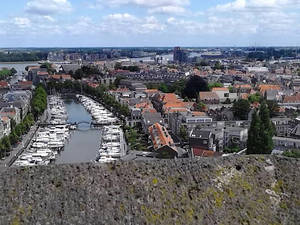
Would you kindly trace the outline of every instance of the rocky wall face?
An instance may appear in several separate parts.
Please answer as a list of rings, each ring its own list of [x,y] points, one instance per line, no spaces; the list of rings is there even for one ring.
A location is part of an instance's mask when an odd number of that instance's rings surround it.
[[[300,160],[265,156],[243,156],[230,158],[190,160],[172,160],[149,162],[131,162],[101,165],[91,164],[57,165],[45,167],[21,168],[11,169],[0,175],[0,197],[1,201],[0,210],[0,224],[73,224],[168,224],[275,224],[299,224],[300,218]]]

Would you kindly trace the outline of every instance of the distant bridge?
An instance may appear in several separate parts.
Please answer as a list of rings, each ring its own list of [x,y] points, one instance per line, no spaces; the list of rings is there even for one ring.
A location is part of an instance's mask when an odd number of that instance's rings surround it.
[[[81,121],[73,123],[70,125],[74,125],[85,124],[91,124],[91,122],[89,121]]]
[[[67,123],[57,124],[45,123],[41,123],[40,126],[54,126],[59,125],[57,126],[62,125],[74,125],[85,124],[89,124],[89,125],[93,123],[89,121],[78,121],[80,122]]]

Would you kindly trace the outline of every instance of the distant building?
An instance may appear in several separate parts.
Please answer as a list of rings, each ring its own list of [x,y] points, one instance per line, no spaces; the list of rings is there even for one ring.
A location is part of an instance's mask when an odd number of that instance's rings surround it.
[[[273,137],[273,140],[275,148],[281,150],[300,149],[300,139],[289,138],[283,137]]]
[[[228,98],[230,101],[231,102],[238,99],[237,93],[230,93],[229,88],[223,87],[215,87],[217,88],[213,88],[212,91],[213,92],[217,94],[220,100],[220,102],[225,102]]]
[[[173,54],[173,58],[174,62],[179,63],[186,63],[188,60],[188,55],[186,51],[187,50],[184,50],[179,47],[175,47],[174,50]]]
[[[0,139],[5,136],[8,136],[9,135],[11,131],[10,118],[6,116],[0,116]]]
[[[247,142],[248,136],[248,129],[243,127],[225,127],[224,132],[224,145],[228,147],[229,147],[233,145],[241,147],[245,147]]]
[[[79,64],[63,64],[59,69],[60,71],[65,73],[68,74],[72,71],[74,73],[79,69],[81,69],[81,65]]]
[[[154,112],[155,113],[147,112],[142,115],[142,126],[145,133],[148,133],[149,129],[149,127],[156,123],[163,124],[163,118],[162,118],[160,113]]]
[[[266,67],[247,67],[246,70],[247,72],[252,73],[250,72],[259,73],[268,73],[269,71],[270,70]]]
[[[53,75],[49,78],[56,81],[62,82],[62,83],[68,80],[71,81],[69,80],[73,80],[72,79],[71,75],[67,74],[55,74],[57,75]]]
[[[276,117],[271,119],[272,122],[275,126],[276,132],[276,136],[283,137],[289,137],[291,133],[292,129],[292,119],[288,118]]]
[[[205,104],[218,104],[220,103],[220,99],[218,95],[214,92],[199,92],[199,101],[204,103]]]
[[[15,107],[5,107],[0,110],[0,116],[3,117],[9,117],[9,118],[14,120],[17,123],[15,124],[19,124],[21,121],[20,109],[19,109]]]
[[[18,83],[14,84],[12,88],[15,90],[32,90],[33,88],[33,82],[31,81],[19,81]]]
[[[222,153],[218,152],[216,152],[216,141],[217,143],[216,135],[212,130],[208,129],[202,129],[197,127],[192,131],[190,136],[189,139],[191,149],[191,153],[192,157],[214,157],[222,155]]]

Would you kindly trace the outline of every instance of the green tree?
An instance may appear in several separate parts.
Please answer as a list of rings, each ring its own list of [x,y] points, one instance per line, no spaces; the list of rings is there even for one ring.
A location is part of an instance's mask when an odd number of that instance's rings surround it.
[[[214,66],[214,68],[213,66],[214,70],[223,70],[224,68],[224,66],[218,61],[217,61]]]
[[[247,154],[257,154],[260,152],[261,144],[260,132],[261,122],[259,117],[256,111],[253,114],[250,128],[248,133],[247,148]]]
[[[271,154],[272,151],[274,146],[272,138],[274,135],[274,128],[270,119],[269,112],[269,111],[265,102],[262,102],[261,106],[260,107],[259,113],[258,115],[256,111],[253,115],[251,126],[248,133],[247,150],[247,154]]]
[[[206,109],[206,105],[202,102],[198,102],[195,107],[195,111],[204,111]]]
[[[19,139],[18,136],[17,136],[15,131],[12,131],[10,135],[9,136],[10,143],[13,145],[17,143]]]
[[[117,87],[119,86],[122,79],[125,79],[123,77],[119,76],[117,76],[114,82],[115,87],[119,88]]]
[[[269,111],[265,102],[262,102],[260,109],[259,116],[261,121],[260,134],[262,141],[263,145],[261,147],[261,152],[264,154],[271,154],[272,151],[274,146],[273,143],[272,137],[273,137],[275,132],[274,129],[274,128],[270,119],[270,115]]]
[[[180,128],[180,130],[179,134],[181,138],[183,141],[187,141],[188,139],[188,132],[186,127],[182,125]]]
[[[159,90],[163,92],[164,93],[169,93],[169,91],[168,87],[165,83],[161,83],[159,87]]]
[[[16,126],[16,121],[13,119],[12,118],[10,122],[11,130],[13,130]]]
[[[6,151],[9,152],[11,149],[11,144],[9,139],[8,136],[4,136],[2,139],[2,143]]]
[[[79,80],[83,78],[84,77],[84,73],[82,69],[77,69],[79,70],[76,70],[74,75],[73,76],[74,79]]]
[[[43,63],[40,67],[40,68],[44,68],[48,70],[46,71],[51,74],[52,74],[56,72],[54,68],[52,68],[52,64],[47,62]]]
[[[45,90],[42,86],[38,86],[35,91],[33,97],[31,104],[32,112],[35,118],[37,119],[44,111],[47,107],[47,94]]]
[[[211,91],[212,89],[213,88],[217,87],[221,87],[225,86],[221,83],[217,82],[212,82],[214,83],[209,83],[208,86]]]
[[[190,99],[197,98],[199,94],[200,91],[207,91],[209,90],[207,82],[205,80],[198,76],[192,76],[187,82],[184,89],[183,90],[183,97],[187,97]]]
[[[14,68],[11,68],[10,70],[12,75],[15,75],[17,72],[18,71]]]
[[[283,156],[295,158],[300,158],[300,150],[298,149],[290,149],[292,150],[285,151],[283,154]]]
[[[5,150],[4,144],[3,146],[2,141],[0,141],[0,159],[2,159],[5,155],[6,151]]]
[[[263,124],[265,129],[272,135],[274,135],[274,132],[271,120],[270,119],[270,113],[266,103],[264,102],[263,101],[260,107],[259,115],[262,123]]]
[[[252,103],[257,102],[261,102],[262,98],[262,96],[258,93],[254,93],[256,94],[253,94],[248,97],[249,102]]]
[[[250,111],[250,104],[248,100],[242,99],[240,99],[234,103],[232,109],[235,117],[236,117],[242,120],[246,120],[248,119],[248,115]]]
[[[270,114],[270,117],[275,117],[277,114],[279,110],[279,106],[277,102],[272,100],[269,100],[265,103],[267,103]]]

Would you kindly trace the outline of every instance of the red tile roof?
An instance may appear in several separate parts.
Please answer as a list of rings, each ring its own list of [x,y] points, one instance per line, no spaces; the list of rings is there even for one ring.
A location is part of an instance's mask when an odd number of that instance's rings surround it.
[[[1,116],[1,120],[7,123],[8,122],[10,121],[10,118],[6,116]]]
[[[300,93],[295,94],[297,95],[289,96],[285,96],[283,102],[286,103],[300,103]]]
[[[235,88],[240,89],[251,89],[252,88],[251,85],[247,84],[238,84],[234,85]]]
[[[146,108],[142,110],[142,114],[147,113],[157,113],[156,109],[152,108]]]
[[[38,71],[37,74],[39,76],[48,76],[49,75],[48,72]]]
[[[241,99],[243,99],[247,100],[249,96],[249,94],[245,93],[244,93],[240,95]]]
[[[280,86],[278,85],[272,85],[262,84],[264,85],[259,85],[259,91],[263,94],[268,90],[280,90]]]
[[[192,111],[192,115],[195,116],[205,116],[208,115],[204,112],[196,111]]]
[[[214,87],[213,89],[212,87],[212,92],[221,91],[229,91],[229,89],[225,87]]]
[[[93,88],[95,88],[99,87],[99,84],[97,83],[93,83],[89,82],[88,85],[89,86]]]
[[[71,80],[72,79],[71,75],[67,74],[55,74],[57,75],[52,75],[51,78],[57,80],[63,79],[66,80]]]
[[[219,99],[218,95],[214,92],[199,92],[199,96],[200,100],[219,100]]]
[[[4,81],[0,81],[0,88],[8,88],[8,82]]]
[[[21,85],[33,85],[33,82],[31,81],[19,81],[18,84]]]
[[[174,147],[174,142],[165,127],[164,127],[158,123],[155,123],[155,124],[149,127],[149,131],[153,144],[155,150],[156,150],[166,145],[171,147],[175,150],[177,150],[175,146]]]

